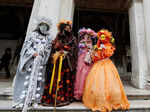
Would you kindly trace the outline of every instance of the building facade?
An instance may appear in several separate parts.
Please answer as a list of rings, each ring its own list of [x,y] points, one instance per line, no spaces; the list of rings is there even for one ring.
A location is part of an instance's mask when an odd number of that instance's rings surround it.
[[[130,45],[126,46],[122,45],[124,49],[128,49],[126,53],[127,56],[131,56],[132,66],[132,71],[130,75],[132,84],[137,87],[140,88],[145,88],[150,85],[148,85],[150,81],[150,43],[149,39],[150,35],[150,16],[149,12],[150,10],[149,3],[150,5],[150,0],[26,0],[22,1],[18,0],[5,0],[7,1],[0,0],[0,6],[6,6],[6,5],[18,7],[31,7],[27,10],[33,9],[32,10],[27,30],[27,36],[34,28],[34,18],[41,16],[48,18],[52,20],[52,26],[51,33],[53,38],[55,38],[57,31],[57,23],[61,20],[63,19],[72,20],[74,25],[78,31],[78,25],[82,23],[85,19],[87,23],[91,24],[90,23],[90,21],[94,21],[95,23],[93,27],[95,27],[99,28],[99,26],[96,26],[96,21],[102,21],[97,23],[106,25],[105,20],[109,21],[110,24],[113,23],[123,32],[122,36],[127,33],[123,31],[123,24],[127,24],[129,31],[129,36],[125,37],[121,40],[121,39],[118,41],[124,41],[124,39],[128,38],[127,41],[130,41]],[[17,7],[16,9],[19,14],[20,22],[25,23],[23,22],[28,21],[23,18],[28,17],[29,13],[21,13],[24,12],[20,10],[19,11]],[[115,16],[113,12],[117,13],[117,17],[114,17],[114,19],[108,19],[112,17],[113,16],[101,16],[104,15],[108,12]],[[123,62],[122,65],[126,70],[126,59],[122,58]],[[7,43],[9,44],[13,42],[9,42],[6,40],[1,40],[1,43]],[[85,12],[81,18],[82,22],[78,19],[80,14],[81,16],[83,11]],[[120,26],[120,23],[117,24],[118,19],[122,21],[122,20],[126,20],[123,22]],[[96,12],[91,14],[95,15],[91,17],[90,18],[90,12]],[[124,70],[121,71],[125,74],[127,74],[128,73]],[[96,20],[91,20],[92,17],[97,18]],[[25,25],[22,29],[26,29]],[[16,40],[12,45],[16,44]],[[118,40],[120,35],[119,35],[116,40]],[[117,58],[116,61],[118,61]],[[1,45],[4,46],[6,45]]]
[[[150,5],[150,0],[113,0],[109,2],[111,3],[110,4],[105,4],[105,7],[102,8],[108,9],[109,8],[114,6],[117,7],[115,4],[116,4],[120,1],[123,3],[124,8],[119,3],[120,9],[124,9],[128,11],[127,12],[129,17],[129,22],[130,42],[131,49],[132,65],[132,70],[131,81],[133,85],[139,88],[146,88],[148,85],[150,77],[150,43],[149,39],[150,35],[150,16],[149,12],[150,10],[149,3]],[[53,24],[52,29],[52,33],[53,37],[55,37],[57,30],[56,24],[62,19],[73,20],[74,12],[75,12],[75,8],[80,7],[78,8],[88,9],[88,8],[92,10],[95,8],[90,8],[93,6],[97,7],[98,10],[98,6],[100,11],[101,7],[97,4],[103,4],[104,0],[87,0],[88,1],[82,0],[35,0],[34,3],[30,20],[28,28],[28,33],[31,31],[34,25],[33,18],[39,16],[43,16],[48,18],[51,19]],[[109,3],[107,0],[105,0],[108,3]],[[112,6],[112,4],[113,2],[113,6]]]

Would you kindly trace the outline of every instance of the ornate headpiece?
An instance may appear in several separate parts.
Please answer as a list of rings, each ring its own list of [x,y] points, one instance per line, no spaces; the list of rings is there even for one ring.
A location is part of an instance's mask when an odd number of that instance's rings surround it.
[[[35,26],[37,27],[40,23],[47,23],[45,24],[49,25],[50,28],[52,24],[51,20],[45,17],[39,17],[41,16],[34,18],[34,22],[33,20]]]
[[[90,35],[91,38],[95,38],[97,35],[97,33],[93,30],[89,28],[88,29],[84,28],[83,28],[81,29],[80,29],[78,33],[79,33],[79,36],[84,36],[82,35],[86,34]]]
[[[58,30],[62,24],[66,24],[71,26],[72,28],[72,21],[66,20],[62,20],[57,24]]]
[[[103,42],[109,42],[114,43],[114,39],[112,35],[112,33],[105,29],[100,30],[97,34],[98,39],[99,39]]]

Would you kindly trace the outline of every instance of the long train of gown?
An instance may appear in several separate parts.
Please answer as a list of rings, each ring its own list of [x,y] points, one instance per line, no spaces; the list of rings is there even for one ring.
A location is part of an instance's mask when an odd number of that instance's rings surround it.
[[[95,63],[91,69],[91,70],[88,75],[85,83],[85,87],[83,95],[83,101],[84,105],[93,110],[93,111],[98,110],[102,112],[112,111],[113,110],[122,109],[124,110],[129,109],[129,103],[127,97],[126,97],[122,82],[121,81],[117,70],[115,66],[110,59],[103,59],[105,60],[98,61]]]

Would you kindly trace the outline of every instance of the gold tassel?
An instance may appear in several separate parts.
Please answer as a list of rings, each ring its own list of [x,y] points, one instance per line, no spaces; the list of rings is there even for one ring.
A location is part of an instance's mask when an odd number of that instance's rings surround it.
[[[62,67],[63,57],[65,55],[61,55],[60,58],[59,68],[58,75],[58,80],[60,83],[61,79],[61,71]]]
[[[52,71],[52,76],[50,84],[49,93],[51,96],[52,90],[54,79],[55,72],[56,66],[56,62],[54,62],[53,73]]]
[[[55,73],[56,65],[57,60],[60,55],[60,52],[56,52],[53,56],[53,63],[54,63],[52,75],[50,85],[49,92],[50,96],[52,92],[52,88],[53,86]]]
[[[59,83],[61,80],[61,71],[62,67],[63,57],[65,55],[61,55],[60,58],[59,66],[58,73],[57,85],[56,90],[55,103],[54,108],[54,112],[56,112],[56,106],[57,96],[57,92],[59,89]]]

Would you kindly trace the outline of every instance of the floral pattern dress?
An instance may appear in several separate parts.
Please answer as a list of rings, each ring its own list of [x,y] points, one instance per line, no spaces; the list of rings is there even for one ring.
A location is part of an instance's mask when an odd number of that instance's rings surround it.
[[[56,104],[57,106],[61,106],[66,105],[73,101],[73,91],[75,76],[76,66],[77,50],[77,41],[75,37],[73,35],[67,36],[63,34],[59,33],[54,41],[50,58],[49,59],[49,63],[47,66],[47,79],[44,92],[42,99],[42,103],[45,105],[50,105],[54,106],[56,99]],[[54,70],[54,64],[52,60],[54,60],[54,58],[53,58],[56,53],[57,52],[61,52],[60,51],[66,54],[65,55],[63,58],[61,72],[61,77],[58,86],[59,88],[56,96],[56,91],[58,78],[58,74],[60,63],[60,59],[59,57],[56,61],[56,69]],[[54,76],[52,89],[50,94],[50,83],[52,80],[52,75],[53,69],[54,71]]]

